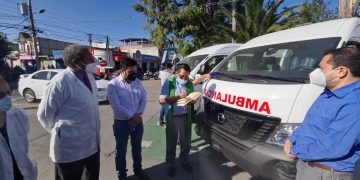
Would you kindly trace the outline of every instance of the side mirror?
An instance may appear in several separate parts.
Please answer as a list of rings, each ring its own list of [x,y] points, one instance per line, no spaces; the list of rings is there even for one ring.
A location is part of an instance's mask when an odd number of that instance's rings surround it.
[[[202,64],[199,69],[198,74],[203,75],[208,73],[209,71],[209,67],[207,65],[203,64]]]

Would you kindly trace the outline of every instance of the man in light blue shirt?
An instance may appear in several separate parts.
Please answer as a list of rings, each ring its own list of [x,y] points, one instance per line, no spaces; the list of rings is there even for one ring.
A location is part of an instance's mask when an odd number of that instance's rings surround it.
[[[302,125],[294,131],[294,132],[285,143],[284,150],[287,156],[292,159],[298,158],[296,180],[303,180],[341,179],[344,180],[352,179],[352,172],[356,162],[360,157],[360,80],[360,51],[356,48],[348,47],[329,51],[325,54],[319,66],[321,67],[310,73],[310,83],[325,87],[324,92],[320,95],[309,109]]]
[[[129,57],[121,61],[122,65],[120,75],[112,80],[109,84],[107,89],[108,99],[113,110],[114,118],[114,122],[113,129],[116,142],[115,159],[117,174],[119,179],[122,180],[127,179],[126,160],[127,143],[130,135],[131,139],[134,174],[142,180],[146,180],[150,179],[149,177],[142,169],[141,143],[144,129],[142,119],[142,115],[146,105],[146,92],[141,82],[137,77],[137,62]]]

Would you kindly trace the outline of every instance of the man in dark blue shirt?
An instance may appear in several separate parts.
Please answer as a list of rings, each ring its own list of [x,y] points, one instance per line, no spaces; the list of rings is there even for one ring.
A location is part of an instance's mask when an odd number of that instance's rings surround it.
[[[352,173],[354,169],[355,163],[360,157],[360,92],[360,51],[356,48],[347,47],[328,51],[324,56],[319,65],[319,68],[310,73],[310,83],[325,87],[324,92],[317,98],[308,111],[304,120],[301,126],[295,130],[285,143],[284,150],[287,156],[291,159],[298,159],[296,180],[342,179],[343,180],[352,179]]]

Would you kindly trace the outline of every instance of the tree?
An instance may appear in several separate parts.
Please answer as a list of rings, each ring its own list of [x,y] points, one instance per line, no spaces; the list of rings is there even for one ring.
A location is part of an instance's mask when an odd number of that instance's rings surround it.
[[[327,2],[323,0],[313,0],[310,2],[307,0],[303,3],[302,3],[297,11],[298,11],[297,15],[292,17],[289,22],[290,27],[291,26],[298,25],[308,23],[313,23],[326,21],[336,19],[337,17],[335,10],[333,10],[329,9],[329,5],[330,1]]]
[[[10,52],[9,45],[6,37],[0,34],[0,60],[3,60]]]
[[[226,24],[227,17],[222,16],[217,13],[220,9],[226,7],[226,0],[193,0],[195,1],[185,0],[180,1],[174,0],[140,0],[140,2],[133,5],[133,8],[147,17],[147,22],[144,28],[150,31],[152,41],[153,41],[156,47],[161,48],[165,47],[176,46],[181,54],[184,55],[188,54],[194,50],[217,43],[231,42],[231,37],[228,33],[224,33],[222,26],[228,26],[231,24]]]
[[[328,9],[327,4],[324,0],[314,0],[309,4],[307,0],[302,4],[281,8],[285,0],[237,0],[236,19],[236,32],[232,32],[232,1],[226,0],[141,0],[133,5],[134,9],[147,17],[147,22],[145,28],[150,32],[152,41],[159,49],[166,47],[176,46],[181,55],[186,55],[195,50],[204,47],[219,43],[227,43],[234,39],[238,42],[244,43],[253,38],[261,35],[293,27],[306,22],[317,22],[335,18],[333,11]]]
[[[5,60],[5,58],[10,52],[10,50],[8,42],[5,36],[4,36],[0,34],[0,75],[6,78],[9,71],[9,67]]]
[[[359,0],[339,0],[338,3],[338,17],[341,18],[349,18],[354,17],[356,16],[359,4]]]
[[[263,0],[244,0],[242,9],[237,15],[237,32],[233,34],[233,35],[237,42],[244,43],[255,37],[269,33],[292,27],[288,25],[290,18],[296,15],[295,9],[299,6],[284,7],[284,8],[280,10],[280,6],[284,3],[284,0],[269,0],[266,2]],[[228,11],[226,16],[230,17]]]

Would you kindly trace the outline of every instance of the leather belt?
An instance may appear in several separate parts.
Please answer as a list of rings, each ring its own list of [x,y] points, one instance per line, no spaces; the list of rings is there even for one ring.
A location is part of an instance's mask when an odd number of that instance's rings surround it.
[[[312,167],[316,167],[322,169],[330,171],[333,171],[338,172],[338,171],[332,168],[315,162],[307,162],[308,165]]]
[[[117,123],[126,124],[127,125],[129,121],[130,120],[122,120],[114,119],[114,122]]]

